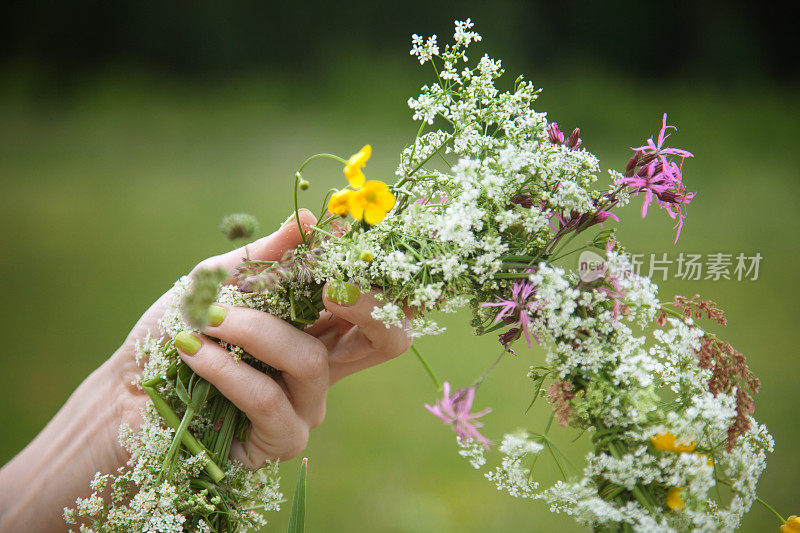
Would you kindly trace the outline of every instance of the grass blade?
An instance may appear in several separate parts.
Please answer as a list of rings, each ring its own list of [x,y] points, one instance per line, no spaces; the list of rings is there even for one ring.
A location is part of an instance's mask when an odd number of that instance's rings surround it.
[[[306,500],[306,483],[308,458],[304,457],[302,461],[299,475],[296,486],[291,512],[288,529],[288,533],[303,533],[304,529]]]

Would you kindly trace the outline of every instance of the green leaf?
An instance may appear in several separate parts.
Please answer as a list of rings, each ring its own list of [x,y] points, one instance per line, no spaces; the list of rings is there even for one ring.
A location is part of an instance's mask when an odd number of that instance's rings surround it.
[[[306,487],[307,467],[308,459],[304,457],[302,461],[293,501],[292,506],[288,529],[288,533],[303,533],[304,529],[306,500]]]
[[[192,402],[191,397],[179,375],[177,375],[175,383],[175,391],[178,397],[185,405],[190,406]]]

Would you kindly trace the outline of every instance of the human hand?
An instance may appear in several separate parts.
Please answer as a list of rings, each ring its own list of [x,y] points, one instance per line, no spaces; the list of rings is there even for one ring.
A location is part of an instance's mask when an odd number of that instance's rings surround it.
[[[246,443],[234,441],[230,456],[253,468],[261,467],[266,459],[287,460],[299,454],[307,446],[309,430],[320,424],[324,418],[326,391],[336,381],[352,373],[390,359],[404,352],[411,342],[400,327],[388,328],[370,315],[377,302],[373,293],[360,295],[352,285],[335,283],[323,289],[323,302],[327,309],[316,323],[303,331],[276,317],[254,309],[218,304],[213,305],[214,322],[199,334],[179,333],[175,344],[187,365],[213,385],[247,415],[252,424]],[[294,217],[277,232],[248,246],[251,259],[278,260],[287,249],[295,248],[301,240],[297,224]],[[257,359],[282,372],[276,380],[232,356],[209,336],[240,347]],[[221,268],[230,270],[240,263],[245,254],[242,249],[204,261],[197,268]],[[316,219],[307,211],[301,211],[300,222],[306,227],[313,225]]]

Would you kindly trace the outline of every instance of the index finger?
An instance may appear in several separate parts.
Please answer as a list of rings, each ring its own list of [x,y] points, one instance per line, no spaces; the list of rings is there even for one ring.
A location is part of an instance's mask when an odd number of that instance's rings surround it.
[[[342,339],[331,355],[332,359],[343,362],[357,358],[364,355],[363,351],[372,350],[391,352],[393,356],[398,355],[407,349],[409,344],[406,332],[409,320],[405,317],[403,327],[387,324],[373,316],[373,311],[376,307],[380,307],[385,304],[376,298],[376,290],[357,295],[356,301],[345,303],[340,303],[331,299],[329,293],[330,281],[323,291],[323,303],[331,315],[355,326],[343,335]]]

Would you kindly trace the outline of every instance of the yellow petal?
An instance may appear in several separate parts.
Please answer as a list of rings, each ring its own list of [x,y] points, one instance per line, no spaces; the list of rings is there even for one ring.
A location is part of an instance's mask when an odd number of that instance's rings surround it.
[[[350,209],[350,202],[353,195],[353,191],[347,190],[341,190],[332,195],[328,203],[328,210],[335,215],[346,215]]]
[[[371,145],[367,144],[358,152],[352,156],[348,162],[352,161],[360,166],[364,166],[371,156]]]
[[[360,167],[356,166],[345,166],[344,170],[344,174],[347,179],[349,183],[353,188],[357,189],[362,187],[365,181],[365,176],[363,172]]]
[[[685,502],[681,497],[682,487],[672,487],[669,492],[666,501],[667,506],[674,511],[681,510],[685,509]]]
[[[382,191],[377,194],[377,204],[386,212],[390,211],[394,207],[396,200],[395,196],[390,191],[386,190],[387,191]]]
[[[693,442],[689,444],[679,443],[676,442],[676,436],[669,432],[663,433],[650,438],[653,445],[656,449],[663,451],[680,453],[693,451],[695,448],[695,443]]]
[[[800,517],[792,515],[787,520],[780,528],[780,533],[800,533]]]
[[[351,186],[358,189],[364,185],[365,177],[361,169],[365,166],[371,155],[371,145],[365,145],[360,151],[350,157],[345,166],[343,171]]]
[[[355,219],[359,220],[363,220],[365,208],[367,204],[364,202],[359,200],[356,195],[353,195],[352,203],[351,201],[350,206],[350,213]]]
[[[374,204],[369,204],[366,208],[364,212],[364,219],[367,223],[372,225],[376,224],[380,222],[384,219],[386,215],[386,211],[380,207]]]

